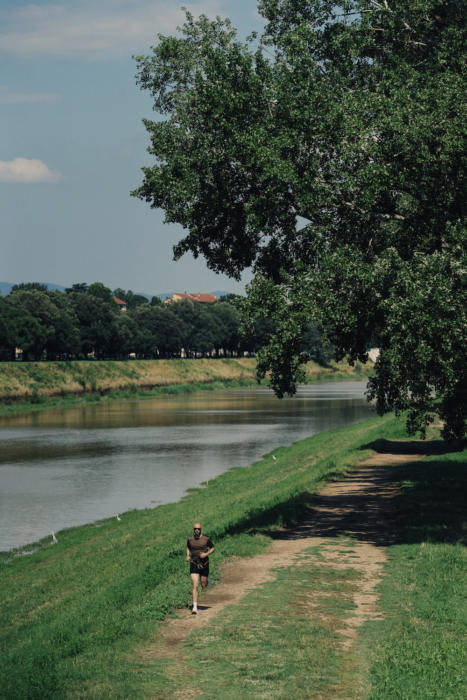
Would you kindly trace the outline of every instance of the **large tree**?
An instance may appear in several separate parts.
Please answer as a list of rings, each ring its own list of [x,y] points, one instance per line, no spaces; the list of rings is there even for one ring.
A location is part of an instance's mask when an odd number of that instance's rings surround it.
[[[62,321],[61,312],[47,292],[31,287],[20,285],[6,297],[6,301],[15,312],[16,317],[14,326],[16,336],[15,345],[23,350],[23,360],[43,360],[51,354],[53,358],[57,351],[57,339],[61,332]],[[32,316],[34,322],[30,321]]]
[[[206,306],[210,315],[216,320],[217,326],[217,331],[214,341],[214,347],[218,355],[221,348],[224,352],[238,353],[241,338],[240,333],[240,315],[234,305],[223,300]]]
[[[211,269],[237,277],[251,265],[256,273],[247,304],[248,318],[267,313],[274,321],[277,332],[261,352],[260,371],[271,370],[272,383],[279,396],[294,390],[300,376],[302,337],[310,322],[317,323],[339,356],[364,361],[370,338],[377,339],[381,352],[369,390],[380,412],[408,410],[408,431],[423,433],[436,412],[444,421],[444,437],[462,437],[465,432],[466,262],[464,160],[465,145],[464,4],[459,0],[340,0],[259,0],[259,10],[265,20],[264,34],[240,43],[229,21],[189,15],[178,36],[161,37],[149,56],[138,57],[138,84],[152,93],[160,121],[144,120],[150,136],[154,166],[143,168],[144,181],[134,194],[165,211],[166,221],[180,223],[188,233],[175,247],[176,258],[188,251],[205,256]]]
[[[0,298],[0,359],[14,361],[16,357],[16,348],[21,349],[24,359],[41,359],[47,340],[47,329],[36,316],[31,313],[24,307],[12,302],[12,295]]]
[[[48,291],[47,295],[56,307],[58,311],[54,320],[53,331],[49,336],[46,348],[47,360],[69,358],[76,355],[80,349],[80,335],[78,325],[78,320],[75,314],[71,301],[70,296],[59,291]]]
[[[103,301],[111,305],[115,305],[114,296],[111,290],[107,287],[100,281],[96,281],[88,286],[86,290],[86,294],[90,295]]]
[[[115,303],[111,304],[92,294],[77,292],[70,292],[70,302],[73,313],[77,320],[80,337],[80,352],[86,357],[92,352],[97,359],[103,359],[118,354],[118,330],[117,321],[120,313]]]
[[[136,348],[137,354],[145,356],[156,357],[166,357],[179,353],[181,346],[181,338],[179,328],[178,320],[173,312],[166,307],[154,307],[147,303],[137,307],[133,314],[134,319],[138,330],[135,336]]]

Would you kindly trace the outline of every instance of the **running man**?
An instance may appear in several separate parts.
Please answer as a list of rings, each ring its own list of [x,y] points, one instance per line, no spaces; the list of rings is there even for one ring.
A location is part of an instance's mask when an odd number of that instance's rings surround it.
[[[209,569],[209,557],[215,550],[214,546],[210,538],[202,534],[202,527],[200,523],[195,523],[193,527],[194,534],[187,539],[186,561],[190,563],[190,573],[193,585],[192,596],[193,603],[192,608],[192,614],[197,614],[198,586],[201,578],[201,584],[203,589],[207,587],[208,583]]]

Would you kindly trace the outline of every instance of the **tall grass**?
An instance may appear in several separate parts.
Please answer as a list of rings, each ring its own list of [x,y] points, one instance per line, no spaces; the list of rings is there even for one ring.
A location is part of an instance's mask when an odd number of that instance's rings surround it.
[[[248,468],[235,468],[211,481],[177,503],[142,511],[131,511],[123,515],[121,521],[110,519],[58,533],[58,545],[51,546],[50,537],[22,550],[1,554],[0,666],[1,670],[0,698],[115,698],[144,697],[130,651],[153,634],[154,626],[174,608],[184,606],[189,601],[189,585],[184,557],[184,544],[193,521],[202,519],[204,527],[216,543],[215,563],[228,556],[253,554],[269,541],[265,535],[270,529],[305,516],[312,507],[312,497],[326,480],[335,478],[370,452],[364,446],[382,438],[401,437],[404,433],[403,422],[389,416],[314,436],[287,448],[281,448],[266,456]]]
[[[246,379],[254,380],[256,363],[253,358],[231,358],[214,360],[164,360],[104,361],[89,362],[81,361],[60,362],[0,363],[0,401],[29,400],[35,391],[38,396],[47,397],[68,394],[81,394],[87,392],[107,393],[113,390],[145,389],[170,385]]]

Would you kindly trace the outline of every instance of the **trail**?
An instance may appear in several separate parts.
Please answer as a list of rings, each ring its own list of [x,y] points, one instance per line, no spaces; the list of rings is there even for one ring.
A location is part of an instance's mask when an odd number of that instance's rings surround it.
[[[381,579],[383,565],[386,560],[386,547],[393,541],[397,526],[391,515],[391,501],[398,490],[393,484],[392,467],[424,457],[423,443],[413,442],[389,443],[391,451],[376,454],[362,462],[343,479],[329,484],[315,497],[313,517],[294,528],[280,530],[267,553],[250,558],[233,558],[222,567],[221,582],[212,589],[208,589],[202,594],[198,616],[193,616],[188,608],[177,612],[177,617],[165,622],[156,641],[141,652],[141,661],[150,663],[154,658],[172,659],[172,676],[186,677],[187,670],[183,663],[183,643],[194,630],[199,630],[219,616],[225,606],[236,605],[249,590],[275,578],[275,568],[300,564],[300,555],[313,547],[320,547],[319,566],[355,569],[362,574],[353,601],[356,607],[343,629],[338,631],[342,638],[342,648],[350,654],[357,638],[359,628],[365,621],[379,617],[375,587]],[[336,538],[342,536],[353,537],[351,554],[346,555]],[[186,690],[174,697],[198,697],[197,693]],[[309,602],[311,615],[315,604],[312,598]],[[338,694],[326,700],[336,700],[342,696]]]

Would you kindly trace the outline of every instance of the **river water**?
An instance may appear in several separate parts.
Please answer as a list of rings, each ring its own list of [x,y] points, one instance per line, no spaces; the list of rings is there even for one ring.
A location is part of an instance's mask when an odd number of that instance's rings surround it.
[[[0,551],[36,541],[54,531],[115,515],[130,509],[149,507],[178,500],[188,488],[210,479],[234,466],[246,466],[271,450],[320,432],[359,421],[373,415],[373,410],[364,397],[366,382],[337,382],[300,386],[296,397],[277,400],[270,390],[263,388],[229,389],[153,399],[116,401],[62,409],[50,409],[27,415],[0,417]]]

